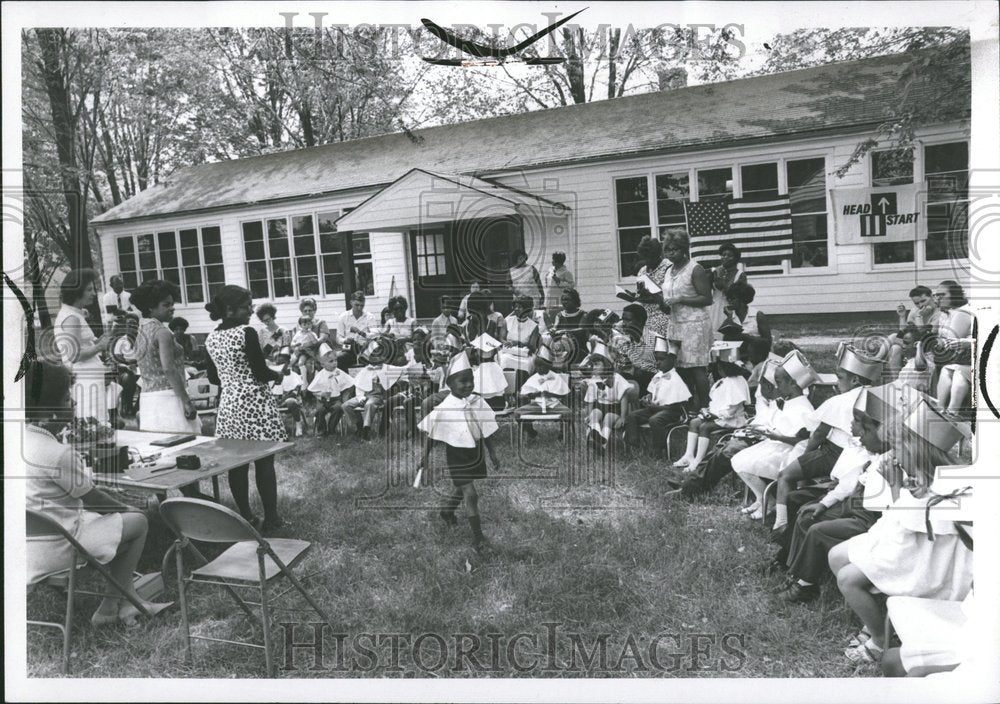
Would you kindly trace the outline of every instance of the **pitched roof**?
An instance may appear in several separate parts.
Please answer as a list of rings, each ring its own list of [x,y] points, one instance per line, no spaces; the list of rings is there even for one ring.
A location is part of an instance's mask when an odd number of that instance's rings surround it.
[[[400,133],[183,168],[167,179],[91,220],[96,224],[314,195],[390,183],[414,168],[450,173],[489,173],[652,152],[711,148],[749,141],[814,132],[856,128],[883,122],[887,108],[900,103],[904,88],[899,79],[909,55],[900,54],[743,79],[415,130],[419,143]],[[948,94],[952,102],[946,114],[958,121],[970,114],[969,85]],[[910,99],[919,100],[921,94],[935,95],[934,87],[919,81],[910,87]]]

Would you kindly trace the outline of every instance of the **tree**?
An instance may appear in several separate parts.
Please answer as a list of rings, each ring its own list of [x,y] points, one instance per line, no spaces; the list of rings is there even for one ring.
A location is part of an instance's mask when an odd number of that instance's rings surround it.
[[[906,52],[909,56],[900,77],[903,88],[900,101],[896,104],[887,106],[885,119],[876,129],[874,134],[859,143],[848,160],[837,167],[836,174],[842,176],[883,140],[897,146],[911,144],[917,127],[953,118],[952,112],[955,95],[968,94],[970,84],[969,63],[969,33],[965,30],[952,28],[896,27],[887,28],[802,29],[788,34],[778,35],[767,43],[772,47],[768,60],[758,73],[764,74],[797,69],[828,63],[863,59]],[[920,85],[933,88],[934,94],[916,98],[914,88]]]

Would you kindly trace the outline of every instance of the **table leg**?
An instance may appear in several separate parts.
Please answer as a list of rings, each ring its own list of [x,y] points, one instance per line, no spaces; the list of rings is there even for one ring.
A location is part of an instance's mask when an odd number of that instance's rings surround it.
[[[213,496],[216,503],[221,503],[220,489],[219,482],[219,475],[212,476]]]

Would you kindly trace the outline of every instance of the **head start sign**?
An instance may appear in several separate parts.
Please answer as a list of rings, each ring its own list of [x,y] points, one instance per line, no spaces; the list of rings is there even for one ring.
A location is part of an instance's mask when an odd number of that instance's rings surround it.
[[[913,241],[927,237],[918,196],[924,191],[923,184],[907,184],[898,186],[882,187],[833,189],[831,193],[834,212],[836,243],[841,245],[881,242]]]

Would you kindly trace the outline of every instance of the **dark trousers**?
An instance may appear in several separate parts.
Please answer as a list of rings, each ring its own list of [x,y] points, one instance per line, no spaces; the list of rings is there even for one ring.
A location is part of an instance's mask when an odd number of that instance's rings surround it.
[[[669,426],[677,423],[682,416],[682,404],[671,404],[669,405],[652,405],[637,409],[629,413],[625,420],[625,430],[627,441],[631,447],[638,448],[641,438],[640,426],[648,422],[650,426],[649,443],[649,450],[665,452],[666,437]]]
[[[751,445],[748,441],[738,438],[731,438],[724,447],[712,455],[709,461],[703,464],[693,473],[686,476],[681,487],[683,497],[689,499],[699,494],[710,492],[727,475],[733,471],[731,459],[735,454]]]
[[[867,532],[878,518],[880,514],[864,509],[861,503],[861,494],[858,493],[824,512],[818,521],[806,526],[800,525],[802,521],[797,521],[791,542],[787,564],[792,575],[811,583],[817,583],[829,572],[828,553],[835,546],[855,536]]]
[[[775,559],[783,563],[788,559],[792,537],[797,521],[799,509],[809,503],[817,500],[827,493],[827,488],[811,486],[790,491],[786,498],[786,502],[788,522],[781,535],[778,543],[780,547]]]

